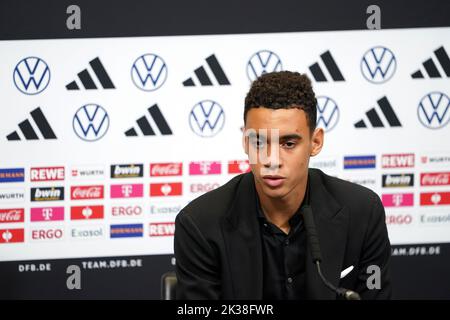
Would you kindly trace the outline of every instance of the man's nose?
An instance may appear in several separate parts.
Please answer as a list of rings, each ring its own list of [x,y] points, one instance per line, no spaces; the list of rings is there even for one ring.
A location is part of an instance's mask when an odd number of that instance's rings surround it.
[[[280,158],[279,147],[277,146],[269,145],[269,147],[265,149],[267,150],[261,155],[260,154],[261,160],[261,162],[264,166],[266,168],[276,169],[281,167],[282,163]]]

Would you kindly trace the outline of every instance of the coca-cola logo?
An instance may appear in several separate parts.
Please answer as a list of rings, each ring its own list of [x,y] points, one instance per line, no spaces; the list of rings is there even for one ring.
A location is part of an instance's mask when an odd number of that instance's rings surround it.
[[[431,186],[446,185],[450,185],[450,172],[439,172],[437,173],[422,173],[421,176],[421,185],[424,186]]]
[[[178,176],[182,175],[182,163],[158,163],[154,164],[150,164],[150,175],[153,176]]]
[[[6,223],[23,222],[24,220],[24,210],[22,209],[0,209],[0,223]]]
[[[99,199],[103,198],[103,186],[85,186],[83,187],[72,187],[71,194],[71,196],[72,200],[85,199]]]

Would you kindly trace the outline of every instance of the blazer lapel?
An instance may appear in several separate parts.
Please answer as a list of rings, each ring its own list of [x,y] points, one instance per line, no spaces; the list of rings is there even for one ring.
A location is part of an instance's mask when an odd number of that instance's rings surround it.
[[[234,295],[233,299],[262,299],[262,287],[263,283],[262,268],[262,257],[261,238],[259,226],[257,219],[256,202],[256,191],[254,185],[253,175],[247,172],[243,177],[237,189],[235,200],[222,224],[222,230],[225,242]]]
[[[347,235],[348,221],[348,213],[347,208],[340,206],[332,196],[326,189],[322,181],[323,177],[319,171],[310,169],[309,173],[310,185],[310,205],[312,209],[320,246],[322,258],[321,267],[322,273],[327,280],[337,287],[340,280],[340,274],[342,267],[345,251]],[[307,295],[308,299],[335,299],[337,295],[325,286],[319,276],[315,264],[313,264],[309,244],[307,244],[306,273],[306,277]]]

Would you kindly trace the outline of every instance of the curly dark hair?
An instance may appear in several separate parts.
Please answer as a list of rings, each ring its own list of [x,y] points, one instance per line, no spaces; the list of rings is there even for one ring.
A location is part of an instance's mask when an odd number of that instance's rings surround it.
[[[262,107],[272,109],[283,109],[298,108],[302,110],[306,113],[307,120],[311,133],[316,127],[316,123],[317,113],[316,109],[317,101],[310,80],[305,74],[301,74],[297,72],[285,71],[267,73],[262,75],[253,82],[249,91],[245,99],[244,118],[244,124],[246,121],[246,116],[248,111],[252,108],[257,108]]]

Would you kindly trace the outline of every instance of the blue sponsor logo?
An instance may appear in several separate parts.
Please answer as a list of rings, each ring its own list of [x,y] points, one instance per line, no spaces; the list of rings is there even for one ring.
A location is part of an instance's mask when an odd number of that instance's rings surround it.
[[[25,177],[24,168],[9,168],[7,169],[0,169],[0,183],[17,182],[24,182]]]
[[[156,90],[162,86],[166,80],[167,76],[168,70],[167,66],[164,60],[159,56],[155,54],[144,54],[136,59],[132,66],[131,73],[132,79],[134,84],[140,89],[144,91],[152,91]]]
[[[445,94],[441,92],[431,92],[422,98],[418,106],[418,110],[417,112],[419,120],[422,125],[430,129],[439,129],[445,127],[450,120],[450,98]]]
[[[344,169],[360,169],[375,168],[376,166],[376,156],[374,155],[368,155],[366,156],[345,156],[344,159]]]
[[[23,59],[18,63],[14,69],[13,76],[14,83],[18,90],[25,94],[32,95],[38,94],[44,90],[48,85],[50,81],[50,69],[45,61],[37,57],[28,57]]]
[[[252,55],[247,64],[247,75],[250,81],[254,81],[263,74],[282,70],[282,62],[277,54],[269,50],[261,50]]]
[[[143,237],[143,224],[119,224],[117,225],[111,225],[110,228],[110,237],[113,238],[120,238],[139,237]]]
[[[395,56],[391,50],[385,47],[379,46],[370,49],[365,53],[361,61],[361,71],[366,80],[370,82],[378,84],[386,82],[391,79],[395,72],[397,63]]]

